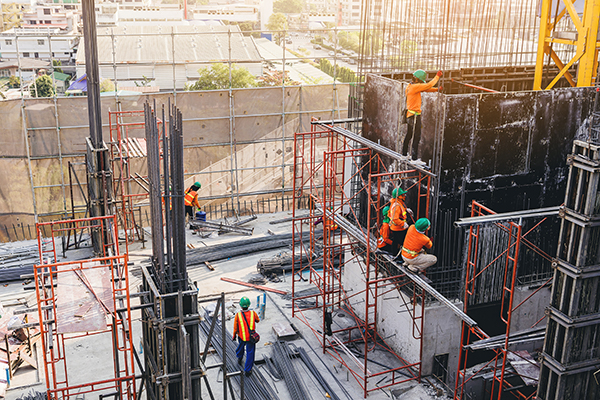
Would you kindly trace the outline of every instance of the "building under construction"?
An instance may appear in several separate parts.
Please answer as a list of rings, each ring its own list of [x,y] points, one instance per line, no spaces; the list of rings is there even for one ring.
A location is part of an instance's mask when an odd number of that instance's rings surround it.
[[[92,8],[84,1],[85,66],[88,84],[88,97],[25,98],[0,101],[1,166],[10,173],[0,174],[0,236],[4,240],[0,278],[8,287],[0,297],[0,365],[10,378],[0,383],[6,398],[41,398],[31,387],[51,399],[312,399],[316,398],[591,399],[600,397],[600,90],[598,70],[600,0],[426,2],[422,0],[380,2],[365,0],[361,5],[360,53],[357,82],[269,87],[181,92],[175,82],[187,73],[186,60],[177,54],[176,35],[186,42],[216,40],[228,66],[246,61],[230,57],[240,32],[169,31],[162,71],[172,70],[173,91],[100,97],[98,70],[113,71],[114,82],[130,80],[131,64],[97,61],[96,35],[111,39],[113,54],[120,40],[114,33],[96,32]],[[376,250],[383,212],[396,188],[405,189],[413,220],[429,218],[436,264],[421,274],[413,273],[398,257]],[[433,74],[441,69],[443,92],[424,93],[419,162],[401,152],[407,128],[401,117],[413,71],[421,67]],[[257,327],[262,337],[251,376],[238,366],[232,319],[241,296],[249,297],[261,320]],[[195,182],[202,182],[198,197],[203,211],[185,223],[184,191]],[[335,48],[347,35],[340,26],[329,33]],[[286,52],[281,60],[262,60],[280,66],[286,75]]]

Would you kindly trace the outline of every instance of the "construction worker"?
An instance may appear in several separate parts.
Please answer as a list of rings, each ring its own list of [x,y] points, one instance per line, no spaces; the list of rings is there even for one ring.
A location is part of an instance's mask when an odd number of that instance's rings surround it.
[[[430,221],[426,218],[419,218],[415,224],[410,226],[407,232],[402,248],[401,254],[404,261],[409,269],[414,272],[422,272],[437,262],[437,257],[426,253],[424,248],[430,249],[432,246],[432,240],[425,234],[430,226]]]
[[[396,188],[392,193],[392,199],[389,214],[391,235],[390,236],[393,242],[392,247],[393,254],[398,254],[401,248],[407,230],[409,226],[407,222],[407,213],[413,214],[405,205],[406,195],[407,191],[401,188]]]
[[[255,326],[259,321],[258,314],[253,310],[248,310],[251,303],[247,296],[240,299],[239,304],[242,310],[235,315],[233,327],[233,339],[235,342],[237,336],[239,345],[236,350],[236,355],[238,359],[238,365],[242,366],[242,360],[246,349],[247,351],[246,360],[244,370],[246,376],[250,376],[253,366],[255,358],[255,350],[256,344],[251,339],[251,334],[255,331]]]
[[[386,252],[392,254],[392,248],[393,242],[390,236],[390,229],[389,224],[390,220],[388,214],[389,216],[389,211],[390,207],[388,205],[382,209],[383,221],[380,231],[379,229],[380,235],[377,242],[377,248],[381,251]]]
[[[184,203],[185,205],[186,218],[190,218],[187,220],[194,220],[194,206],[200,209],[200,205],[198,201],[198,191],[201,187],[201,184],[199,182],[195,182],[192,186],[185,191]]]
[[[421,92],[442,92],[443,87],[433,88],[443,74],[443,71],[438,71],[435,77],[430,81],[426,83],[427,73],[423,70],[419,69],[413,73],[413,80],[407,87],[405,91],[406,97],[407,119],[407,132],[403,142],[403,147],[402,154],[410,155],[412,159],[421,162],[420,157],[418,160],[418,149],[421,136]],[[413,139],[412,153],[408,154],[408,149],[411,139]]]

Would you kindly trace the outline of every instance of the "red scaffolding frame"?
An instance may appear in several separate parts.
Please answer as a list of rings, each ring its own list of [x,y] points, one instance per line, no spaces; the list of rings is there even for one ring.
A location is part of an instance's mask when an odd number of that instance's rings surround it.
[[[381,225],[381,210],[387,204],[382,192],[401,181],[416,203],[416,218],[428,216],[432,175],[417,169],[395,172],[388,172],[379,154],[367,146],[361,147],[344,135],[331,129],[317,130],[313,124],[310,132],[296,133],[294,139],[294,209],[292,285],[292,314],[310,328],[321,344],[323,351],[345,366],[360,385],[365,397],[370,392],[411,380],[421,380],[422,339],[425,291],[410,280],[390,262],[376,255],[374,236]],[[412,336],[419,346],[419,359],[411,362],[404,359],[392,349],[378,331],[378,308],[384,294],[397,290],[401,295],[401,307],[405,308],[412,320]],[[369,368],[369,354],[377,348],[384,349],[394,356],[400,366],[372,372]],[[352,288],[352,294],[343,287],[342,271],[349,262],[359,263],[365,286]],[[355,326],[331,330],[331,314],[335,310],[343,310],[353,318]],[[317,294],[304,295],[296,292],[296,285],[307,271],[310,282],[318,288]],[[297,214],[296,207],[300,198],[308,194],[314,207],[309,207],[309,216]],[[318,310],[322,313],[320,326],[313,326],[304,313],[309,310]],[[348,220],[359,221],[357,210],[366,197],[366,227],[357,222],[350,224]],[[364,296],[365,305],[364,310],[353,309],[349,300],[357,296]],[[362,344],[361,359],[351,352],[347,344]],[[309,237],[308,244],[301,242],[308,223]],[[318,247],[322,247],[322,261],[314,257]],[[314,298],[315,306],[305,306],[303,300]],[[317,230],[314,223],[323,220],[323,231]]]
[[[136,396],[134,358],[131,327],[131,309],[129,289],[129,279],[127,266],[128,256],[119,254],[117,239],[117,223],[115,215],[41,223],[36,224],[37,236],[39,248],[40,264],[34,266],[34,277],[38,306],[38,313],[42,344],[45,376],[48,399],[70,399],[81,393],[101,392],[105,395],[113,395],[117,398],[135,400]],[[105,333],[110,333],[113,347],[113,377],[85,383],[71,383],[70,377],[75,376],[74,382],[79,376],[78,371],[70,371],[67,363],[66,341]],[[71,231],[99,232],[103,243],[101,257],[67,262],[48,262],[56,260],[56,240]],[[59,278],[68,275],[82,284],[87,298],[92,301],[86,306],[66,303],[57,296],[61,283]],[[98,307],[102,310],[97,329],[90,331],[79,328],[65,328],[65,324],[80,323],[92,307]],[[99,286],[98,282],[90,277],[105,274],[104,282],[109,282],[110,287]],[[110,323],[105,319],[110,316]],[[79,307],[77,312],[72,311]],[[42,246],[42,240],[46,246]]]
[[[146,157],[145,123],[143,110],[123,111],[109,111],[109,125],[111,152],[111,163],[115,175],[114,182],[114,194],[117,206],[116,211],[125,236],[126,252],[128,252],[129,244],[138,240],[144,240],[144,234],[141,228],[141,210],[136,223],[135,208],[135,203],[148,198],[147,177],[131,173],[131,165],[132,159]],[[134,192],[132,184],[138,185],[142,188],[143,193]],[[135,135],[136,131],[140,131],[140,135]],[[159,145],[163,142],[159,136]],[[159,119],[159,124],[163,123]]]
[[[551,260],[551,257],[528,240],[526,236],[540,226],[548,218],[546,217],[523,234],[521,223],[511,221],[493,222],[496,226],[506,232],[508,236],[507,248],[493,258],[491,262],[486,265],[480,265],[479,248],[480,231],[481,225],[470,225],[468,235],[468,248],[465,278],[464,300],[463,307],[466,314],[470,298],[476,294],[476,281],[485,271],[497,262],[503,263],[502,295],[501,299],[500,318],[505,327],[502,346],[493,349],[495,355],[479,369],[469,376],[468,369],[468,363],[469,345],[477,340],[490,339],[489,335],[478,326],[470,326],[463,321],[462,328],[459,358],[454,395],[454,399],[461,399],[466,398],[465,386],[472,379],[485,369],[491,368],[492,387],[490,389],[490,399],[501,400],[505,390],[510,388],[510,393],[517,399],[532,399],[535,395],[535,391],[528,395],[512,385],[507,380],[507,365],[509,352],[525,362],[534,364],[532,361],[509,349],[509,342],[511,335],[511,321],[514,312],[528,300],[547,285],[552,279],[548,280],[519,304],[514,305],[514,291],[516,286],[519,255],[522,243],[546,259]],[[472,200],[471,217],[476,217],[496,214],[494,211]],[[532,326],[538,325],[545,317],[545,315]]]

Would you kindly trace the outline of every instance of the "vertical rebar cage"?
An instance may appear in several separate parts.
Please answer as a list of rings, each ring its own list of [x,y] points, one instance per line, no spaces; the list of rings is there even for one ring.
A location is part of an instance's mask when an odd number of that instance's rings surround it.
[[[34,272],[47,392],[48,399],[64,399],[83,393],[95,393],[126,399],[136,399],[134,360],[134,349],[132,344],[131,315],[127,254],[119,255],[115,215],[100,217],[40,223],[36,224],[41,263],[34,266]],[[82,382],[79,371],[69,367],[65,343],[88,337],[96,334],[95,344],[99,345],[103,339],[110,341],[114,360],[112,373],[106,373],[104,368],[96,374],[97,380],[92,382]],[[89,241],[93,235],[97,235],[103,244],[99,257],[69,262],[56,262],[56,240],[72,232],[76,235],[85,233]]]
[[[428,216],[431,175],[418,170],[388,172],[378,153],[368,146],[362,146],[338,131],[313,125],[311,132],[296,133],[294,147],[294,196],[292,314],[308,326],[319,340],[323,351],[345,366],[360,385],[366,397],[369,392],[404,382],[421,379],[421,363],[425,291],[412,282],[394,265],[376,254],[375,236],[381,223],[381,210],[388,202],[386,195],[395,186],[399,184],[407,189],[412,203],[416,204],[416,218]],[[389,346],[379,332],[380,308],[385,294],[397,291],[400,295],[398,306],[408,312],[412,326],[412,339],[419,350],[418,360],[409,361],[404,359]],[[395,365],[381,369],[373,363],[369,368],[369,355],[376,349],[387,351],[396,359]],[[341,311],[350,316],[355,325],[335,330],[332,325],[333,313]],[[316,294],[304,294],[298,290],[298,283],[307,280],[317,288]],[[321,323],[314,326],[303,313],[309,310],[321,310]],[[344,274],[360,274],[362,284],[346,288]],[[299,202],[303,196],[309,196],[311,204],[308,215],[298,214]],[[349,347],[360,348],[360,354],[355,354]],[[353,302],[358,299],[366,304],[358,306]],[[310,240],[303,242],[306,229]],[[314,300],[314,305],[305,303],[308,298]],[[315,228],[322,221],[323,230]],[[346,268],[356,268],[349,272]]]

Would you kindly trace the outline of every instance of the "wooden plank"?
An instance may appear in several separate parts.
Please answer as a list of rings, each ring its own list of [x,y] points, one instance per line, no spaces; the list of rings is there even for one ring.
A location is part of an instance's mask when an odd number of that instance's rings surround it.
[[[249,287],[259,290],[261,290],[275,293],[284,295],[288,294],[287,292],[267,287],[266,286],[256,285],[241,281],[225,277],[221,277],[221,281],[222,280],[226,282],[237,284]]]

